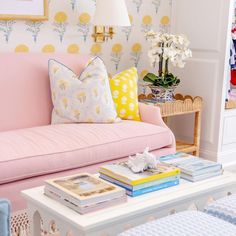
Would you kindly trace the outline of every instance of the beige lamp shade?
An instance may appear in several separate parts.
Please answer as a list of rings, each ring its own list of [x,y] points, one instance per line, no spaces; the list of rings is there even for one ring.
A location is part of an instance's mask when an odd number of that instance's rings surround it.
[[[93,24],[97,26],[131,26],[129,17],[125,0],[96,0],[96,7],[95,14],[93,20]]]

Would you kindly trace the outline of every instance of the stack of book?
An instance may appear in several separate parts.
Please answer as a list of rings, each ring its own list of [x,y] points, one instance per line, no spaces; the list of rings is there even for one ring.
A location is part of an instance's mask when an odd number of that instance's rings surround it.
[[[173,165],[177,167],[181,170],[181,178],[185,179],[189,181],[194,182],[202,180],[221,175],[223,171],[222,168],[222,164],[200,158],[189,154],[183,153],[177,153],[177,154],[166,156],[160,158],[160,161],[164,163]]]
[[[141,173],[135,173],[130,170],[127,165],[127,162],[121,162],[121,163],[105,165],[101,167],[99,171],[100,173],[100,178],[101,178],[122,187],[126,190],[126,194],[132,197],[136,197],[137,196],[155,191],[174,186],[179,184],[180,172],[178,168],[164,164],[159,164],[156,169],[149,169]]]
[[[67,177],[54,179],[45,181],[45,187],[44,191],[45,195],[51,198],[72,209],[81,214],[83,214],[91,212],[122,203],[126,202],[127,198],[125,191],[121,188],[117,186],[104,181],[98,177],[85,173],[81,174],[75,175]]]

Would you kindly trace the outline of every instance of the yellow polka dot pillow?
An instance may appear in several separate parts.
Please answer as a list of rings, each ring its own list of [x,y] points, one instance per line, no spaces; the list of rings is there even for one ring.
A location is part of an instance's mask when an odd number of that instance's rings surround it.
[[[123,119],[140,121],[139,109],[138,102],[138,86],[137,84],[138,80],[138,76],[137,69],[133,67],[133,68],[124,71],[116,75],[112,78],[110,80],[110,85],[112,93],[112,95],[116,108],[118,116]]]
[[[109,86],[109,81],[106,68],[102,60],[98,57],[97,57],[90,61],[79,77],[71,70],[64,65],[54,60],[49,60],[49,72],[53,104],[52,123],[84,122],[89,123],[110,123],[118,121],[117,115]]]

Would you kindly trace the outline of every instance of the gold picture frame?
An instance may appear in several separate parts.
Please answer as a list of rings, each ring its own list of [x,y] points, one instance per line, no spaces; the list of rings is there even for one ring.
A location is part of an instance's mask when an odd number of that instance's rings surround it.
[[[29,11],[29,14],[2,14],[0,10],[0,21],[1,20],[32,20],[43,21],[48,20],[49,4],[48,0],[41,0],[41,2],[38,0],[37,3],[43,4],[43,10],[42,14],[37,14],[31,15]],[[27,2],[32,2],[32,4],[34,0],[17,0],[18,2],[22,1],[22,4],[27,4]],[[1,0],[0,2],[0,8],[1,10]]]

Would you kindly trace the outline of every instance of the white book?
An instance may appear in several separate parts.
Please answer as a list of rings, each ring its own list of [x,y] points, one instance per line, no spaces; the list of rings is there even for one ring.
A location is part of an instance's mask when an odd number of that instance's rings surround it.
[[[181,177],[183,173],[186,174],[194,176],[201,175],[209,172],[213,172],[220,171],[222,168],[222,164],[218,163],[201,158],[193,156],[189,154],[183,153],[178,153],[176,154],[163,157],[160,158],[161,161],[168,164],[173,165],[181,169]]]
[[[192,182],[195,182],[203,180],[214,177],[221,175],[222,175],[222,170],[218,171],[216,171],[215,173],[215,171],[207,173],[201,175],[193,176],[183,173],[181,173],[181,176],[182,178]]]
[[[110,200],[114,198],[119,198],[125,195],[125,190],[122,188],[101,179],[93,175],[85,173],[59,178],[48,180],[45,181],[45,189],[50,191],[57,195],[62,197],[66,199],[72,203],[76,205],[88,205],[105,201]]]
[[[123,197],[119,198],[115,198],[111,200],[106,201],[95,204],[90,205],[81,207],[81,206],[75,204],[54,193],[49,190],[45,189],[45,190],[44,194],[48,197],[56,201],[57,201],[63,205],[79,213],[80,214],[84,214],[100,210],[106,208],[114,206],[120,204],[124,203],[127,201],[127,197],[125,194]]]

